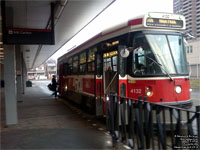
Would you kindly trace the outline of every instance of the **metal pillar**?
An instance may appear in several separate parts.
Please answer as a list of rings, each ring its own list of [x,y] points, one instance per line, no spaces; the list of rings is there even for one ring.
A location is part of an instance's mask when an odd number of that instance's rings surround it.
[[[5,89],[5,102],[6,120],[6,125],[18,124],[17,109],[16,92],[16,76],[15,55],[15,46],[13,45],[4,45],[4,50],[5,48],[4,55],[5,55],[4,60],[4,71]]]

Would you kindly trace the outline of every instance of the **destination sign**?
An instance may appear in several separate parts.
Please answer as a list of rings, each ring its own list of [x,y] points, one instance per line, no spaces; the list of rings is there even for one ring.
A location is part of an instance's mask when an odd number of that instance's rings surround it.
[[[157,27],[161,27],[176,28],[183,28],[183,20],[176,20],[168,19],[154,18],[147,18],[146,23],[147,26]]]

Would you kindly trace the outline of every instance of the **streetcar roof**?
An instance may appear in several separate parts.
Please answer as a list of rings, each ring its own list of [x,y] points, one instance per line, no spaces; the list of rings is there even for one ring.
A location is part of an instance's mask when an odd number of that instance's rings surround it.
[[[141,30],[150,29],[159,29],[174,30],[183,31],[185,28],[185,17],[182,15],[170,13],[150,12],[143,15],[141,15],[128,20],[127,21],[116,25],[104,30],[85,42],[81,44],[62,56],[57,59],[60,61],[62,61],[66,56],[70,56],[69,57],[74,53],[76,53],[80,51],[88,48],[102,41],[121,35],[125,33],[132,32],[130,31],[141,29]],[[174,21],[179,21],[179,20],[183,22],[182,26],[176,27],[171,27],[162,26],[166,23],[175,23]],[[162,24],[159,26],[159,24],[152,23],[153,20],[151,19],[162,19],[160,20]],[[150,23],[146,21],[149,19]]]

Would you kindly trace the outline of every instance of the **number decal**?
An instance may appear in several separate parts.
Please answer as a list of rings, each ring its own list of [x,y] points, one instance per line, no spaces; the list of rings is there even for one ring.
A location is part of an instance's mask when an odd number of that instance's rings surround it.
[[[139,89],[131,89],[130,93],[139,94],[143,93],[141,91],[143,90]]]

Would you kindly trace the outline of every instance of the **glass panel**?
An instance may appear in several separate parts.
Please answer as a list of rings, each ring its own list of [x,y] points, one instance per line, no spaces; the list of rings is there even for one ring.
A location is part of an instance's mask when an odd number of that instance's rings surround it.
[[[63,75],[68,75],[68,70],[67,72],[68,68],[68,64],[66,62],[63,66]]]
[[[188,70],[187,65],[186,55],[184,47],[184,44],[181,36],[179,36],[169,35],[168,37],[170,46],[172,51],[173,56],[175,60],[175,64],[177,69],[178,74],[188,74]]]
[[[94,72],[95,70],[95,63],[93,62],[89,63],[88,64],[88,72]]]
[[[78,56],[75,56],[73,59],[73,73],[77,73],[78,71]]]
[[[120,57],[120,74],[123,78],[125,76],[126,72],[126,59],[122,57]]]
[[[120,86],[120,96],[126,96],[126,86],[123,82]]]
[[[113,71],[117,71],[117,56],[113,56],[112,58],[113,70]]]
[[[97,48],[92,48],[94,49],[89,49],[88,56],[88,62],[94,61],[95,59],[95,54],[97,50]]]
[[[86,52],[82,53],[80,55],[80,64],[86,63]]]
[[[68,74],[71,75],[72,73],[72,58],[69,58],[68,61]]]
[[[104,71],[111,70],[112,70],[111,62],[111,58],[104,58]]]
[[[146,35],[148,41],[153,51],[156,58],[157,58],[158,62],[165,71],[162,70],[164,74],[166,74],[165,70],[166,71],[170,74],[175,74],[176,72],[176,71],[173,61],[170,51],[169,46],[167,40],[167,36],[165,35]]]
[[[182,36],[178,35],[159,35],[155,34],[155,35],[148,34],[144,35],[140,34],[134,40],[134,45],[133,47],[134,49],[132,53],[133,62],[132,67],[132,71],[134,75],[147,75],[178,74],[188,74],[188,71],[185,50]],[[138,48],[141,47],[140,49]]]
[[[81,66],[80,64],[80,72],[82,73],[86,71],[86,64],[82,64]]]
[[[135,49],[133,53],[132,54],[133,62],[132,67],[132,71],[134,75],[150,75],[163,74],[163,72],[160,67],[158,62],[146,38],[144,35],[139,35],[141,36],[136,37],[134,41],[134,49]],[[138,52],[136,52],[137,48],[138,48],[141,47],[142,49],[142,51]]]
[[[102,59],[101,54],[97,54],[97,75],[99,78],[102,73]]]

